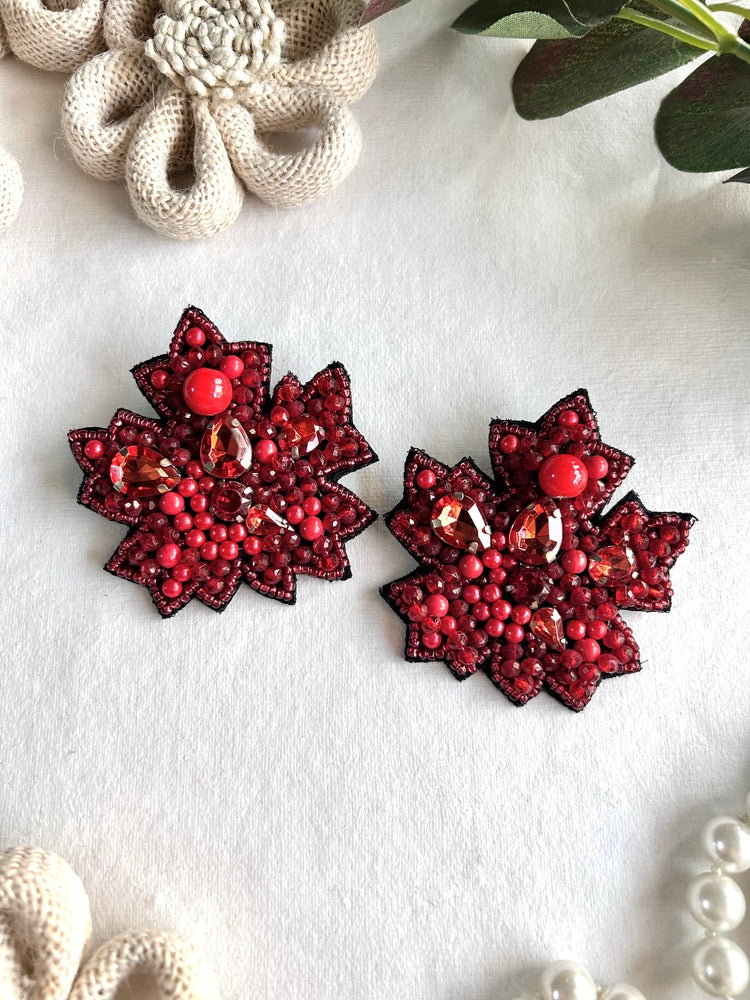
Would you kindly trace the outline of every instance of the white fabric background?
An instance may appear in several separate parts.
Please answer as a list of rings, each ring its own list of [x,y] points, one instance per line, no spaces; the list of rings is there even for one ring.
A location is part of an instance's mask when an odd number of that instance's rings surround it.
[[[126,927],[151,926],[183,932],[212,957],[227,1000],[503,1000],[535,985],[538,968],[557,957],[579,957],[601,981],[632,980],[652,1000],[698,997],[686,974],[687,950],[699,935],[681,908],[686,880],[699,867],[697,833],[717,810],[739,811],[750,780],[748,645],[748,262],[750,190],[672,171],[656,153],[649,124],[673,76],[551,123],[524,124],[511,110],[509,81],[523,45],[462,38],[446,30],[463,0],[417,0],[380,23],[383,70],[358,110],[367,144],[356,174],[322,204],[283,214],[248,199],[238,225],[209,242],[179,246],[137,225],[123,189],[90,180],[69,161],[56,124],[62,81],[8,60],[0,67],[0,135],[26,172],[22,214],[0,244],[3,632],[0,678],[0,843],[34,842],[67,856],[91,892],[97,940]],[[274,342],[274,377],[291,369],[305,379],[334,358],[345,362],[353,381],[356,420],[382,461],[344,480],[382,514],[400,498],[404,453],[414,443],[448,463],[470,454],[488,471],[487,428],[492,416],[535,419],[564,392],[588,386],[606,440],[638,458],[628,482],[653,510],[689,510],[701,518],[673,574],[676,597],[671,615],[630,614],[645,665],[640,675],[606,681],[582,715],[574,715],[546,694],[516,709],[480,674],[460,686],[443,666],[403,662],[403,627],[376,590],[415,565],[379,522],[348,546],[355,577],[344,584],[301,579],[297,606],[286,609],[243,588],[221,617],[195,602],[171,621],[160,620],[146,591],[101,571],[125,531],[75,504],[80,475],[65,442],[68,428],[105,424],[118,405],[150,414],[129,373],[131,365],[164,351],[182,309],[200,305],[230,339],[253,337]]]

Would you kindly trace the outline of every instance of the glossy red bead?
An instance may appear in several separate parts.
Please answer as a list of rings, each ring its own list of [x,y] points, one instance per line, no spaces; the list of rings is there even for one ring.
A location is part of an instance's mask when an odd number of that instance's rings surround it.
[[[226,410],[232,401],[232,387],[229,378],[220,370],[204,367],[193,371],[187,376],[183,385],[183,398],[189,410],[200,415],[214,416]]]
[[[194,326],[188,329],[185,334],[185,339],[187,344],[192,347],[199,347],[205,344],[206,338],[204,331],[198,327]]]
[[[168,543],[158,549],[155,556],[157,563],[164,568],[170,568],[175,566],[180,561],[181,555],[181,550],[176,544]]]
[[[442,644],[442,636],[437,632],[424,632],[421,637],[421,642],[426,648],[431,650],[436,649]]]
[[[458,563],[458,567],[461,573],[465,578],[470,580],[479,578],[484,573],[484,566],[481,560],[472,554],[468,554],[461,557]]]
[[[557,418],[557,422],[559,425],[568,429],[575,426],[579,423],[579,417],[576,411],[568,409],[561,411]]]
[[[169,577],[161,584],[161,590],[165,597],[171,599],[175,599],[181,595],[183,590],[182,584],[173,577]]]
[[[425,606],[429,615],[439,618],[443,617],[447,614],[449,607],[449,601],[442,594],[430,594],[425,601]]]
[[[275,442],[269,439],[264,438],[255,443],[253,447],[254,458],[261,464],[270,464],[278,452],[278,448]]]
[[[548,496],[554,498],[574,498],[582,494],[588,485],[589,475],[586,466],[582,460],[575,455],[565,453],[552,455],[546,459],[539,468],[538,479],[540,489]]]
[[[601,649],[598,642],[590,638],[585,638],[575,642],[575,649],[581,656],[584,662],[594,662],[601,654]]]
[[[84,447],[84,454],[88,459],[93,460],[100,458],[104,453],[104,446],[100,440],[91,440],[87,441]]]
[[[595,480],[600,480],[607,476],[609,469],[609,464],[606,458],[601,455],[593,455],[588,457],[584,460],[590,479]]]
[[[242,375],[245,366],[243,361],[237,355],[229,355],[222,358],[219,368],[230,379],[234,379],[238,378]]]
[[[517,451],[519,444],[519,440],[517,436],[512,434],[507,434],[500,439],[499,445],[500,451],[504,454],[512,454]]]
[[[173,491],[160,496],[158,503],[159,508],[164,514],[172,516],[178,514],[184,510],[185,505],[185,501],[182,495],[177,491]]]
[[[307,541],[315,541],[324,535],[324,527],[322,521],[318,518],[314,516],[307,516],[300,524],[298,529],[301,537]]]
[[[433,471],[425,469],[419,472],[416,477],[416,484],[422,489],[430,489],[435,483],[437,477]]]

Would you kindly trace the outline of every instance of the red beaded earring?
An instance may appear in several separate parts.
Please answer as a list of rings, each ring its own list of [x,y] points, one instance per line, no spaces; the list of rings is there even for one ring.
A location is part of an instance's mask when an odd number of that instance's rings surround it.
[[[352,423],[350,383],[344,367],[334,362],[303,386],[292,373],[285,376],[268,399],[272,348],[267,344],[251,342],[228,343],[205,315],[193,306],[184,311],[167,353],[132,369],[137,385],[162,417],[156,421],[119,409],[107,428],[86,428],[70,432],[71,449],[85,474],[78,500],[110,520],[128,525],[131,531],[104,568],[148,588],[161,615],[170,617],[194,597],[222,612],[243,579],[258,592],[291,604],[295,599],[296,576],[301,573],[332,580],[349,578],[350,567],[343,543],[364,529],[377,516],[353,493],[337,483],[340,476],[377,460],[373,450]]]
[[[604,678],[640,670],[639,652],[631,631],[619,615],[622,609],[668,611],[671,601],[670,567],[687,546],[692,515],[649,512],[632,492],[605,515],[600,512],[630,470],[632,457],[603,443],[586,391],[580,390],[557,402],[537,423],[493,421],[490,426],[490,453],[495,479],[491,482],[468,457],[450,469],[416,448],[409,453],[405,469],[405,492],[400,504],[385,517],[391,532],[420,563],[420,569],[382,588],[381,594],[407,624],[406,653],[407,660],[443,660],[459,681],[481,669],[516,704],[523,705],[545,686],[569,708],[581,711]]]

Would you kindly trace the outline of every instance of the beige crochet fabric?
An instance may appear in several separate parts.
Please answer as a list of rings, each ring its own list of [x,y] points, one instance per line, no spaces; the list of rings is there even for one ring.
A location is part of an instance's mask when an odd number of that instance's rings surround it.
[[[55,855],[37,848],[16,848],[0,853],[0,999],[5,1000],[114,1000],[120,986],[135,972],[146,973],[156,986],[162,1000],[218,1000],[218,989],[214,978],[202,957],[188,944],[174,935],[146,931],[118,935],[98,949],[78,972],[90,935],[89,902],[81,882],[66,862]]]
[[[75,159],[86,172],[104,180],[125,180],[138,218],[162,234],[185,240],[216,234],[235,220],[243,202],[243,187],[274,206],[291,207],[323,196],[348,175],[358,159],[362,135],[346,105],[362,96],[373,81],[377,67],[377,48],[373,30],[358,28],[362,0],[280,0],[272,7],[268,0],[165,0],[109,0],[104,16],[104,37],[109,50],[83,63],[67,83],[63,105],[62,126]],[[299,152],[276,152],[270,134],[315,129],[319,135]]]

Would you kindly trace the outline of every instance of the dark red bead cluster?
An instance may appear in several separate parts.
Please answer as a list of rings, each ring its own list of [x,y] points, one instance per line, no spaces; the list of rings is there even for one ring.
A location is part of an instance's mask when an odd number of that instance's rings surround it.
[[[672,598],[669,569],[686,547],[692,515],[649,512],[632,493],[605,515],[600,513],[633,464],[629,456],[602,443],[587,394],[580,390],[554,405],[537,423],[493,421],[490,431],[490,454],[496,481],[492,482],[467,458],[451,469],[413,448],[406,461],[404,498],[386,519],[392,533],[421,564],[418,570],[382,589],[383,596],[407,624],[407,660],[443,660],[460,681],[483,667],[495,685],[517,704],[524,704],[545,686],[570,708],[581,711],[603,678],[640,670],[639,652],[630,630],[620,616],[620,609],[668,611]]]
[[[105,569],[149,588],[160,614],[170,617],[194,596],[216,610],[223,611],[243,578],[260,593],[289,603],[294,601],[296,574],[303,573],[331,580],[347,578],[351,573],[343,542],[365,528],[376,516],[357,496],[336,482],[340,476],[377,459],[351,421],[351,391],[346,370],[335,362],[303,386],[293,374],[284,377],[268,400],[271,358],[270,345],[253,342],[227,343],[213,324],[196,308],[186,309],[171,341],[170,352],[132,370],[138,386],[163,419],[153,420],[120,409],[107,428],[86,428],[69,433],[72,450],[85,475],[78,500],[107,518],[130,526],[131,530]]]

